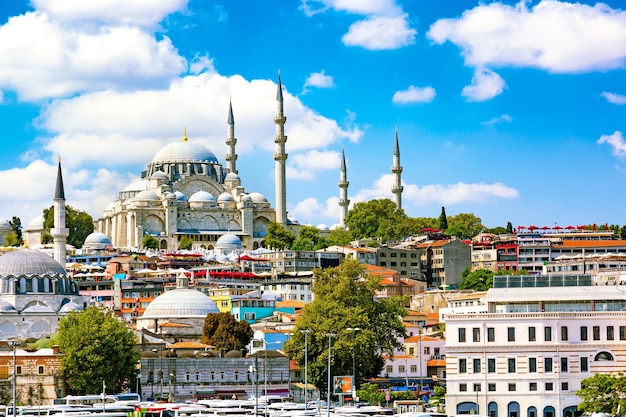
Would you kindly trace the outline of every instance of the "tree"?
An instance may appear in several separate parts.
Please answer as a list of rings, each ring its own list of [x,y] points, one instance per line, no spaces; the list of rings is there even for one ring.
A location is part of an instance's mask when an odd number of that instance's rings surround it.
[[[137,367],[140,357],[140,353],[135,347],[136,342],[134,334],[127,326],[110,312],[93,307],[89,307],[83,311],[70,313],[59,321],[58,330],[58,339],[61,356],[61,370],[71,393],[80,394],[98,393],[102,391],[103,380],[106,385],[107,393],[117,393],[134,386],[139,371]]]
[[[291,231],[287,229],[281,224],[275,222],[271,222],[268,226],[267,235],[265,240],[267,247],[278,250],[282,250],[290,248],[293,243],[295,239],[294,235]]]
[[[485,228],[480,218],[471,213],[461,213],[450,217],[448,219],[449,228],[446,230],[446,234],[452,236],[456,236],[460,238],[471,238],[479,234]]]
[[[438,228],[438,222],[437,218],[418,217],[416,218],[408,218],[407,223],[411,234],[416,234],[421,233],[425,229],[434,229]]]
[[[353,239],[371,238],[372,239],[380,239],[384,242],[394,240],[402,239],[411,234],[408,218],[402,209],[398,209],[395,203],[389,199],[377,199],[364,202],[360,202],[356,203],[346,216],[345,223]]]
[[[22,242],[17,236],[15,232],[9,232],[5,237],[4,242],[5,246],[9,246],[14,247],[21,246]]]
[[[438,219],[438,228],[443,231],[446,231],[448,228],[448,222],[445,210],[445,207],[442,207],[441,213]]]
[[[193,246],[193,239],[192,239],[188,236],[184,236],[180,239],[179,243],[179,246],[178,246],[180,250],[191,250]]]
[[[328,246],[326,243],[326,239],[320,236],[320,230],[313,226],[305,225],[300,228],[298,232],[298,236],[292,244],[291,249],[298,250],[316,250],[321,249]]]
[[[145,235],[142,240],[142,244],[143,248],[150,249],[156,249],[160,246],[159,245],[158,239],[151,235]]]
[[[335,334],[331,339],[331,352],[333,364],[333,375],[353,375],[353,354],[355,359],[357,381],[377,376],[382,370],[384,363],[383,355],[393,356],[393,352],[401,349],[402,345],[398,340],[407,334],[401,318],[405,315],[404,297],[391,297],[375,301],[376,290],[380,288],[380,278],[365,274],[365,267],[353,259],[346,259],[339,267],[314,270],[314,300],[304,308],[302,315],[296,321],[293,335],[285,345],[285,352],[303,367],[305,342],[304,335],[300,330],[311,330],[307,337],[309,381],[322,390],[326,385],[329,338],[326,334]],[[348,328],[357,329],[348,332]]]
[[[336,228],[331,230],[326,238],[326,247],[338,245],[336,246],[346,246],[350,244],[351,240],[351,235],[346,229],[342,228]]]
[[[11,225],[12,233],[14,236],[14,244],[8,245],[6,246],[20,246],[23,244],[23,240],[21,220],[19,217],[13,216],[11,221],[9,221],[10,225]]]
[[[66,226],[69,230],[69,235],[67,239],[67,243],[77,248],[81,248],[87,236],[94,232],[94,226],[93,219],[90,215],[83,211],[79,210],[67,205],[65,208],[66,215],[65,220]],[[54,206],[51,206],[43,211],[44,223],[44,228],[47,234],[50,234],[50,229],[54,227]],[[42,244],[44,239],[42,235]]]
[[[357,396],[362,400],[367,402],[373,405],[380,405],[384,399],[386,395],[382,392],[380,392],[378,385],[373,383],[364,383],[357,392]]]
[[[493,287],[493,278],[494,274],[491,270],[481,269],[471,272],[469,268],[467,268],[462,271],[461,278],[461,282],[459,286],[460,289],[472,289],[478,291],[485,291]]]
[[[616,375],[597,373],[591,377],[581,380],[581,389],[575,393],[582,400],[578,406],[578,410],[589,413],[602,412],[615,416],[618,411],[618,406],[622,411],[626,405],[626,380],[622,372]]]
[[[513,233],[513,227],[511,222],[509,222],[511,221],[507,222],[506,229],[506,233],[511,234]]]
[[[246,320],[237,321],[232,314],[225,312],[207,314],[204,323],[202,333],[202,343],[213,345],[217,350],[239,350],[245,348],[249,343],[253,336],[253,331]]]

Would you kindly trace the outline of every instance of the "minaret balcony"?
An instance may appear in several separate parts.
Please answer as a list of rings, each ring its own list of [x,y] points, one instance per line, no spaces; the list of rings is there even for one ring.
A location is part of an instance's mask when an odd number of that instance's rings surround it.
[[[403,191],[404,187],[402,186],[395,186],[395,185],[391,187],[392,193],[401,193]]]
[[[274,153],[274,160],[277,161],[284,161],[287,159],[288,155],[285,153]]]

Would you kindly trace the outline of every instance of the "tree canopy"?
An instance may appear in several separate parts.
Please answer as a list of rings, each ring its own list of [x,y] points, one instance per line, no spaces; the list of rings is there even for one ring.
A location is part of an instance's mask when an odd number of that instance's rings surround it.
[[[292,245],[295,239],[294,234],[288,229],[283,226],[283,225],[276,222],[270,222],[265,240],[267,247],[278,250],[289,249]]]
[[[334,375],[353,375],[353,354],[356,365],[356,379],[361,380],[377,376],[384,366],[383,354],[391,355],[403,346],[397,340],[407,335],[402,319],[406,312],[404,308],[404,297],[393,297],[375,300],[376,290],[380,288],[380,278],[365,274],[365,267],[352,259],[346,259],[339,267],[314,270],[314,300],[304,308],[302,315],[296,321],[293,335],[285,345],[285,351],[304,368],[305,333],[300,330],[310,330],[306,337],[308,356],[308,380],[322,390],[326,385],[329,335],[334,334],[331,338],[332,371]]]
[[[93,218],[84,211],[73,208],[72,206],[66,205],[66,216],[65,218],[66,226],[69,230],[69,235],[67,239],[67,243],[77,248],[81,248],[87,236],[94,232],[94,227]],[[48,243],[51,239],[50,234],[50,229],[54,227],[54,206],[51,206],[43,211],[44,223],[44,227],[47,237],[42,237],[42,243]]]
[[[485,291],[493,287],[493,278],[494,274],[491,270],[481,269],[471,272],[469,268],[467,268],[462,271],[461,278],[461,282],[459,286],[460,289],[472,289],[478,291]]]
[[[448,229],[448,223],[447,216],[445,211],[445,207],[442,207],[440,215],[438,219],[438,225],[439,229],[444,231]]]
[[[253,330],[246,320],[237,321],[232,314],[225,312],[216,313],[208,314],[204,322],[202,334],[202,343],[213,345],[217,350],[239,350],[245,348],[249,343],[253,336]]]
[[[455,236],[461,238],[471,238],[477,235],[486,228],[484,227],[480,218],[471,213],[460,213],[453,216],[449,216],[447,219],[449,227],[445,231],[446,234],[450,236]]]
[[[346,216],[345,223],[353,239],[360,239],[364,238],[381,239],[383,242],[402,239],[410,235],[414,232],[410,228],[410,224],[407,216],[402,209],[398,209],[393,201],[389,199],[376,199],[368,201],[356,203]]]
[[[626,406],[626,378],[623,373],[615,374],[604,374],[598,373],[581,381],[581,389],[575,393],[581,400],[578,406],[578,410],[589,413],[602,412],[612,415],[618,415],[618,408],[624,410]]]
[[[136,341],[132,330],[128,329],[125,323],[119,320],[110,312],[93,307],[89,307],[83,311],[71,313],[60,320],[58,328],[58,340],[61,357],[61,367],[63,375],[71,393],[78,394],[93,394],[102,392],[102,382],[106,382],[107,393],[119,393],[134,385],[139,371],[137,365],[140,358],[140,353],[135,347]]]
[[[188,250],[192,249],[193,245],[193,239],[188,236],[182,236],[179,242],[179,244],[178,248],[181,250]]]

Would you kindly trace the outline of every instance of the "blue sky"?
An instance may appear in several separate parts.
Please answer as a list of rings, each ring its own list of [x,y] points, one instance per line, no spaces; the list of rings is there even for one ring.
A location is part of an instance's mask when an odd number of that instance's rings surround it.
[[[185,126],[189,139],[207,145],[224,165],[228,100],[232,97],[240,178],[248,192],[259,191],[274,203],[274,126],[276,80],[279,69],[284,88],[288,161],[287,209],[300,223],[333,225],[338,222],[339,168],[341,149],[345,148],[351,203],[390,196],[394,129],[399,129],[404,209],[411,217],[437,217],[444,205],[448,215],[475,213],[486,226],[533,225],[626,224],[626,159],[626,69],[626,11],[623,2],[508,1],[280,0],[251,1],[167,0],[16,0],[0,4],[0,121],[3,127],[0,173],[0,218],[20,217],[24,226],[52,202],[57,157],[62,156],[67,203],[98,218],[108,203],[141,172],[160,148],[181,138]]]

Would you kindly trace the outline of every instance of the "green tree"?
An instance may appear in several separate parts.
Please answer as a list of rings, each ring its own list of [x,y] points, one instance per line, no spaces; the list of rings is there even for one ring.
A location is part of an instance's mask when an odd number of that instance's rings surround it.
[[[411,234],[417,234],[421,233],[425,229],[433,229],[438,228],[438,218],[418,217],[416,218],[408,218],[407,223]]]
[[[160,246],[159,245],[158,239],[151,235],[145,235],[142,240],[142,244],[143,248],[148,249],[156,249]]]
[[[323,391],[326,383],[329,339],[328,334],[335,334],[331,338],[331,349],[333,373],[337,375],[353,375],[353,356],[356,364],[356,381],[367,379],[379,375],[384,365],[383,354],[393,356],[393,352],[401,348],[402,344],[397,340],[406,336],[406,330],[401,319],[405,314],[404,297],[393,297],[375,300],[376,290],[380,288],[380,278],[366,274],[364,266],[352,259],[346,259],[339,267],[314,270],[313,290],[316,298],[305,307],[303,313],[296,321],[293,335],[285,345],[285,351],[303,367],[304,363],[305,335],[299,330],[310,329],[307,338],[309,381]]]
[[[446,230],[446,234],[452,236],[456,236],[460,238],[471,238],[477,235],[485,228],[480,218],[471,213],[462,213],[448,217],[448,222],[449,226]]]
[[[363,401],[367,402],[372,405],[380,405],[384,401],[385,395],[384,393],[379,391],[378,385],[373,383],[365,383],[360,386],[360,388],[357,392],[357,396]]]
[[[239,350],[245,348],[249,343],[253,336],[253,331],[249,323],[245,320],[237,321],[232,314],[225,312],[207,314],[204,322],[202,332],[202,343],[213,345],[219,350]]]
[[[81,248],[87,236],[94,232],[94,227],[93,218],[84,211],[76,209],[68,205],[65,207],[66,215],[65,220],[66,226],[69,230],[69,235],[67,239],[67,243],[77,248]],[[54,227],[54,206],[52,206],[43,210],[44,224],[44,228],[47,234],[50,234],[50,229]],[[44,239],[42,235],[42,244]]]
[[[442,207],[442,209],[440,215],[438,219],[438,228],[443,231],[446,231],[448,228],[448,222],[445,210],[445,207]]]
[[[4,242],[5,246],[9,246],[14,247],[21,246],[22,242],[18,237],[15,232],[9,232],[5,237]]]
[[[178,246],[180,250],[188,250],[192,249],[193,245],[193,239],[188,236],[182,236],[179,242],[179,246]]]
[[[349,245],[351,241],[351,237],[350,233],[346,229],[340,228],[336,228],[331,230],[326,238],[326,247],[337,245],[338,246],[345,246]]]
[[[507,222],[506,229],[506,233],[508,234],[512,234],[513,232],[513,227],[511,222],[509,222],[511,221]]]
[[[9,221],[12,231],[12,232],[15,236],[15,241],[16,239],[17,244],[13,244],[9,246],[20,246],[23,244],[23,240],[22,229],[21,220],[19,217],[13,216],[11,221]]]
[[[462,271],[461,278],[461,282],[459,286],[460,289],[472,289],[478,291],[485,291],[493,287],[493,278],[494,274],[491,270],[481,269],[471,272],[469,268],[467,268]]]
[[[295,239],[294,235],[291,231],[280,224],[275,222],[271,222],[268,226],[267,236],[265,240],[267,247],[278,250],[290,249]]]
[[[402,239],[411,234],[410,224],[407,220],[408,218],[402,209],[397,209],[395,203],[389,199],[377,199],[364,202],[360,202],[356,203],[346,216],[345,223],[353,239],[360,239],[364,238],[379,239],[383,241],[388,241]]]
[[[616,375],[612,374],[607,374],[597,373],[591,377],[581,380],[581,389],[575,393],[581,400],[578,406],[578,410],[589,413],[602,412],[612,415],[616,415],[619,406],[622,411],[626,405],[626,381],[624,375],[620,373]]]
[[[484,230],[484,232],[491,233],[496,235],[507,234],[507,228],[500,226],[499,226],[492,228],[488,228]]]
[[[78,394],[91,394],[101,392],[104,380],[108,393],[119,393],[134,385],[139,371],[137,367],[140,356],[139,351],[135,348],[136,342],[134,334],[127,326],[110,312],[93,307],[89,307],[83,311],[70,313],[59,321],[58,330],[58,339],[61,356],[61,370],[71,393]]]

